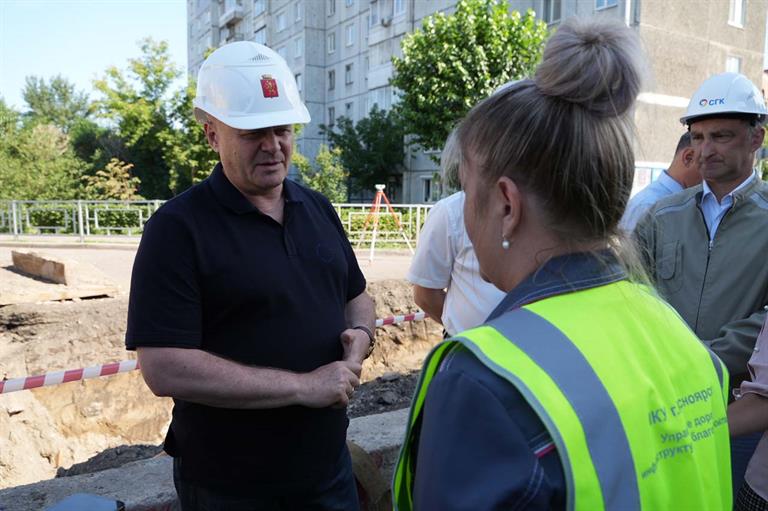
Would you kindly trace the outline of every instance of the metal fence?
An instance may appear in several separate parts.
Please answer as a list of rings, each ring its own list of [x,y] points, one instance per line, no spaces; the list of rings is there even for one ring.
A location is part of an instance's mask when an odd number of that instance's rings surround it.
[[[121,237],[140,235],[147,220],[164,202],[160,200],[143,201],[68,200],[54,201],[1,200],[0,205],[0,234],[12,235],[15,240],[24,237],[69,237],[83,243],[87,241],[117,240]],[[390,212],[384,205],[377,211],[369,204],[333,204],[352,245],[360,247],[369,247],[373,237],[374,223],[376,228],[376,245],[380,247],[406,247],[408,242],[415,244],[421,228],[432,205],[426,204],[393,204]]]

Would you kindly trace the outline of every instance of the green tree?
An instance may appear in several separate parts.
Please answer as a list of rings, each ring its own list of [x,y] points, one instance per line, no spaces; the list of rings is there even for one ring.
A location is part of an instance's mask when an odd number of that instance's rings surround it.
[[[345,202],[347,197],[347,187],[346,183],[348,174],[341,162],[341,152],[339,148],[329,149],[326,145],[321,145],[313,166],[307,158],[299,153],[294,154],[292,160],[299,172],[302,182],[310,188],[323,194],[332,202]]]
[[[437,13],[424,19],[421,28],[404,37],[402,45],[403,58],[393,58],[395,73],[390,83],[402,92],[397,108],[402,118],[406,132],[414,136],[414,141],[426,149],[439,149],[457,121],[466,115],[469,109],[507,81],[531,75],[540,58],[548,32],[545,23],[536,20],[532,10],[523,15],[516,11],[510,12],[507,0],[459,0],[454,14]]]
[[[352,186],[355,190],[372,190],[375,184],[388,182],[388,176],[401,174],[405,151],[405,132],[395,111],[383,111],[375,105],[368,116],[355,123],[346,117],[339,117],[335,126],[331,127],[320,124],[321,133],[327,136],[334,148],[340,149],[340,158],[343,165],[349,172]]]
[[[121,161],[113,157],[103,170],[96,171],[95,175],[83,177],[86,184],[86,192],[91,198],[100,199],[133,200],[139,200],[143,198],[136,192],[140,183],[140,179],[131,175],[130,169],[134,166]]]
[[[73,199],[78,197],[82,189],[79,177],[84,163],[76,157],[70,147],[67,135],[57,127],[51,124],[38,124],[22,127],[18,123],[13,121],[13,113],[3,105],[0,109],[0,119],[5,119],[0,125],[0,193],[0,199]]]
[[[181,90],[172,90],[173,83],[181,76],[181,71],[170,59],[167,42],[156,42],[149,38],[140,41],[141,57],[129,60],[127,71],[122,71],[115,67],[109,68],[103,78],[93,84],[102,96],[96,103],[102,117],[111,121],[116,125],[117,133],[125,144],[125,155],[119,159],[135,165],[133,172],[141,181],[140,193],[147,198],[166,198],[182,191],[207,174],[216,160],[215,155],[209,148],[200,129],[193,120],[191,103],[194,95],[194,85],[188,82]]]
[[[164,158],[169,168],[169,185],[172,190],[177,193],[206,178],[218,161],[218,155],[210,148],[201,125],[196,120],[193,113],[193,101],[196,89],[194,79],[189,79],[186,87],[177,91],[172,98],[169,114],[173,128],[163,133],[162,140],[165,146]]]
[[[87,93],[75,91],[75,86],[61,75],[57,75],[48,82],[44,79],[36,76],[26,76],[22,96],[30,110],[24,114],[27,120],[36,123],[53,124],[67,134],[74,124],[83,119],[87,118],[91,113],[91,107]]]

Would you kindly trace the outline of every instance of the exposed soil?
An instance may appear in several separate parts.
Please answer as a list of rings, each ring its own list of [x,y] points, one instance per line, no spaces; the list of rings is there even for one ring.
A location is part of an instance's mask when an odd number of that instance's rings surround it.
[[[170,418],[171,400],[155,398],[145,386],[138,371],[129,373],[8,394],[0,396],[0,488],[30,483],[48,478],[97,471],[158,454]],[[0,308],[0,378],[10,378],[126,360],[135,356],[123,348],[127,296],[117,298],[80,301],[12,305]],[[409,405],[424,356],[441,337],[440,326],[430,320],[378,328],[376,349],[364,366],[361,387],[356,391],[349,408],[350,418],[402,408]],[[417,309],[412,301],[410,284],[400,280],[370,282],[368,291],[375,298],[377,318],[412,312]]]

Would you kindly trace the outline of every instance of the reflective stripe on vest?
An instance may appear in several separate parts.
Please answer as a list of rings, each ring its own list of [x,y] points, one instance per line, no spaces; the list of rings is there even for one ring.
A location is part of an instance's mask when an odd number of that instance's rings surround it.
[[[727,429],[723,426],[728,389],[727,374],[720,360],[700,344],[672,310],[638,286],[624,282],[541,301],[529,307],[509,312],[486,325],[469,331],[436,347],[426,361],[409,417],[409,430],[402,448],[393,487],[396,510],[413,510],[414,438],[430,382],[447,353],[458,344],[465,346],[487,367],[516,387],[541,419],[553,439],[563,465],[569,510],[630,510],[658,508],[660,502],[672,505],[672,494],[680,492],[683,507],[691,491],[698,492],[699,509],[718,509],[730,507],[730,478]],[[632,380],[617,385],[615,363],[606,371],[606,359],[595,353],[595,347],[606,347],[614,340],[588,337],[586,347],[584,332],[590,332],[594,321],[611,321],[613,310],[587,317],[584,311],[600,310],[594,306],[628,299],[638,308],[640,317],[652,323],[646,332],[634,335],[637,342],[650,337],[651,341],[630,343],[625,349],[610,352],[626,355],[627,372],[637,379],[650,374],[648,363],[679,355],[691,358],[670,362],[671,373],[661,366],[651,385],[641,381],[638,388],[654,395],[633,399],[633,410],[618,411],[615,402],[632,394]],[[636,332],[622,323],[638,320],[626,311],[600,332]],[[653,408],[661,403],[668,405],[663,419],[653,423]],[[579,345],[560,328],[560,323],[581,340]],[[684,384],[667,382],[669,375],[683,376]],[[680,364],[690,364],[690,375],[679,372]],[[700,388],[709,390],[709,396],[693,391]],[[575,300],[593,301],[582,307]],[[618,335],[614,342],[632,340]],[[589,292],[589,299],[574,296]],[[709,411],[709,419],[697,417]],[[566,316],[567,321],[548,320]],[[613,383],[611,392],[605,383]],[[573,317],[582,313],[583,319]]]

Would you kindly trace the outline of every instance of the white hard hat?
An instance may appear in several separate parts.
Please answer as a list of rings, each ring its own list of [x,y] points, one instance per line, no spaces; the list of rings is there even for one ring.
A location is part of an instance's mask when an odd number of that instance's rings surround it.
[[[692,120],[701,117],[722,116],[726,114],[755,115],[759,123],[764,123],[768,114],[762,92],[746,77],[738,73],[722,73],[708,78],[692,96],[685,115],[679,119],[684,124],[690,124]]]
[[[197,121],[206,122],[206,117],[201,112],[211,115],[230,127],[248,130],[310,122],[310,114],[300,98],[294,76],[282,57],[268,47],[249,41],[239,41],[222,46],[211,54],[202,65],[198,74],[196,97],[193,102]]]

